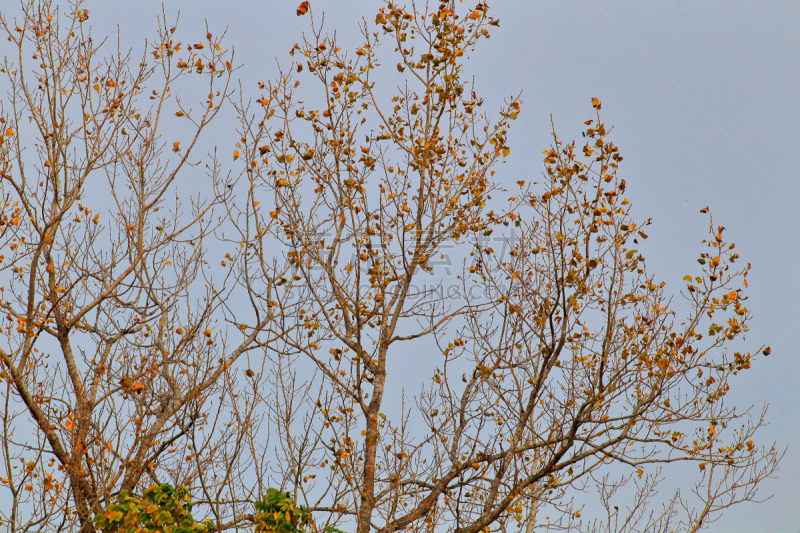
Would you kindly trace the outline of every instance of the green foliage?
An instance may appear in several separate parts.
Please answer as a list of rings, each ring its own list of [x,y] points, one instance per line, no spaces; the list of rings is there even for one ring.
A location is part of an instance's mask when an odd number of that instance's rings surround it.
[[[94,523],[96,528],[104,533],[207,533],[215,530],[211,521],[196,524],[191,514],[192,505],[185,487],[174,488],[168,484],[150,486],[141,498],[133,497],[123,490],[117,497],[118,503],[110,506],[106,512],[95,516]]]
[[[117,503],[109,507],[106,512],[96,515],[94,519],[95,528],[105,533],[210,533],[216,529],[210,520],[202,523],[196,523],[191,515],[192,505],[185,487],[174,488],[168,484],[150,486],[141,498],[133,497],[123,490],[117,497]],[[312,517],[305,506],[296,506],[289,492],[285,493],[270,487],[260,501],[254,502],[254,513],[255,533],[306,533]],[[321,530],[325,533],[346,533],[333,527],[327,527]]]
[[[269,488],[261,500],[254,503],[255,510],[254,517],[256,533],[304,533],[306,526],[310,524],[310,515],[305,506],[296,507],[291,496],[288,492],[284,493],[274,488]]]

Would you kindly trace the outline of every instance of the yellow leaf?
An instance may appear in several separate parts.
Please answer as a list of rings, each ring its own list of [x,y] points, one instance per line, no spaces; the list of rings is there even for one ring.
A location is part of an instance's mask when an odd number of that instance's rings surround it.
[[[510,150],[508,148],[504,148],[502,151],[503,157],[507,157],[510,153]]]
[[[641,469],[637,469],[636,473],[637,473],[638,478],[642,479],[641,478],[643,474],[643,470]]]
[[[206,337],[210,337],[212,333],[213,332],[209,329],[205,329],[203,333]]]
[[[601,109],[601,103],[599,100],[599,99],[593,97],[591,100],[592,106],[597,109]]]

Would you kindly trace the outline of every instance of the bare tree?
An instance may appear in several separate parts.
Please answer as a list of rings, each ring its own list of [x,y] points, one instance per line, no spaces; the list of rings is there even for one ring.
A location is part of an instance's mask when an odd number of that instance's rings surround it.
[[[357,533],[447,529],[462,533],[511,528],[583,528],[571,494],[593,479],[605,496],[641,478],[639,501],[622,521],[617,511],[597,531],[659,530],[700,528],[727,505],[754,497],[756,484],[773,472],[778,457],[774,449],[757,447],[751,439],[763,418],[751,419],[723,402],[731,376],[749,367],[752,354],[728,354],[725,346],[745,331],[749,318],[740,287],[749,267],[733,270],[736,255],[719,228],[712,227],[701,271],[687,278],[685,316],[679,319],[663,286],[648,275],[636,243],[647,236],[633,221],[617,169],[621,158],[599,117],[587,123],[584,146],[559,140],[545,153],[543,181],[524,184],[503,204],[490,198],[504,193],[492,179],[495,165],[508,155],[507,130],[521,107],[514,97],[492,118],[463,76],[463,58],[496,24],[484,3],[460,15],[454,2],[434,8],[387,4],[363,30],[364,44],[352,55],[340,50],[335,36],[325,36],[318,27],[292,53],[301,58],[264,87],[260,112],[240,103],[243,151],[251,190],[271,192],[274,208],[262,223],[287,252],[303,311],[276,303],[282,326],[271,349],[288,361],[275,372],[282,377],[305,358],[316,367],[298,400],[296,380],[276,381],[285,409],[274,413],[280,440],[282,482],[312,509],[333,508],[329,520],[352,514]],[[651,469],[675,462],[696,463],[701,508],[676,519],[679,500],[657,517],[643,512],[657,478]],[[399,370],[420,345],[438,359],[428,387],[396,413],[399,398],[386,396],[387,386],[410,376]],[[453,299],[427,273],[444,252],[456,257],[473,256],[456,280],[460,289]],[[395,95],[388,94],[378,63],[388,63],[392,47],[402,79]],[[320,100],[297,86],[303,69],[310,72]],[[480,238],[513,227],[513,240]],[[596,477],[604,470],[620,474],[620,479]],[[303,482],[326,471],[323,481]],[[418,387],[418,375],[404,384]]]
[[[210,397],[225,395],[227,370],[242,354],[263,342],[262,330],[269,316],[255,308],[249,332],[233,343],[227,342],[217,321],[222,319],[230,280],[208,273],[205,246],[225,212],[219,210],[228,194],[216,158],[211,154],[200,168],[197,145],[230,93],[231,57],[210,33],[196,44],[179,44],[165,21],[139,58],[122,51],[104,53],[110,44],[94,41],[87,27],[88,12],[76,1],[65,13],[47,0],[24,3],[19,21],[3,14],[0,23],[14,51],[1,65],[8,91],[1,110],[4,134],[0,142],[2,173],[2,307],[7,319],[1,351],[5,387],[3,417],[4,520],[13,531],[67,529],[93,531],[92,516],[105,508],[108,498],[121,490],[134,491],[163,480],[192,483],[196,476],[177,448],[188,436],[214,423]],[[193,107],[173,94],[173,88],[199,85],[207,97]],[[187,183],[184,174],[206,173],[202,195],[176,194]],[[161,138],[166,121],[180,122],[178,140]],[[214,432],[217,440],[206,445],[225,444],[232,430]]]
[[[647,225],[634,223],[618,167],[622,159],[596,109],[580,144],[553,137],[540,181],[520,180],[508,191],[493,176],[510,151],[507,135],[522,103],[513,95],[493,114],[466,77],[464,60],[498,22],[483,3],[468,11],[452,0],[436,6],[385,4],[363,29],[363,45],[349,53],[310,14],[311,30],[290,52],[294,59],[252,99],[243,87],[231,98],[240,122],[229,180],[215,154],[192,155],[203,132],[230,95],[231,57],[210,33],[199,44],[181,45],[165,23],[138,65],[122,52],[103,59],[84,26],[88,14],[76,3],[70,14],[57,13],[48,2],[30,2],[20,23],[1,20],[19,56],[3,65],[11,88],[3,109],[3,246],[13,250],[2,262],[4,327],[4,486],[14,501],[4,518],[11,530],[92,528],[92,516],[106,516],[119,491],[141,495],[152,484],[182,484],[216,530],[351,529],[357,533],[415,531],[698,531],[735,503],[757,499],[759,484],[774,473],[780,454],[754,437],[765,416],[725,402],[732,376],[749,368],[756,354],[730,349],[747,330],[746,267],[709,217],[709,238],[678,302],[647,271],[639,248]],[[657,490],[668,471],[693,479],[692,489],[659,501]],[[182,176],[203,163],[208,177],[199,194],[182,204]],[[202,80],[209,98],[193,111],[172,94]],[[159,128],[174,112],[184,140],[162,139]],[[430,377],[408,368],[419,352],[430,354]],[[596,491],[595,504],[580,503]],[[297,15],[311,13],[305,1]]]

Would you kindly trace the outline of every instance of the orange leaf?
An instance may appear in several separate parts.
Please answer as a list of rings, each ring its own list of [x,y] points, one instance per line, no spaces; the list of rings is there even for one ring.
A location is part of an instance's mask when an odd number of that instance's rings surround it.
[[[591,100],[592,106],[597,109],[601,109],[601,103],[599,100],[599,99],[593,97]]]
[[[180,149],[179,144],[180,146],[180,142],[177,141],[173,143],[173,151],[175,152],[179,152]]]
[[[95,91],[99,91],[100,89],[100,88],[99,84],[95,84],[93,87]]]
[[[637,469],[637,475],[640,479],[641,478],[643,474],[643,470],[641,469]]]
[[[12,136],[14,135],[14,131],[10,128],[8,128],[5,133],[6,136]]]
[[[481,14],[480,12],[476,11],[469,13],[471,14],[467,17],[473,20],[480,18]]]
[[[131,387],[133,391],[138,393],[140,394],[144,387],[143,383],[141,382],[137,382]]]
[[[234,150],[233,155],[233,159],[236,160],[240,155],[240,153],[236,150]]]
[[[74,423],[71,419],[67,419],[65,422],[65,427],[68,431],[72,431],[74,427]]]
[[[306,14],[309,10],[310,4],[308,1],[303,1],[298,7],[296,12],[298,17]]]

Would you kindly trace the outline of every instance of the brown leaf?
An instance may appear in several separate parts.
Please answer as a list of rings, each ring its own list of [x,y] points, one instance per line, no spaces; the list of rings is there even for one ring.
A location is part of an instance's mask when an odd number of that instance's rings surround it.
[[[310,4],[308,1],[304,1],[298,6],[297,11],[297,16],[301,16],[306,14],[309,10]]]

